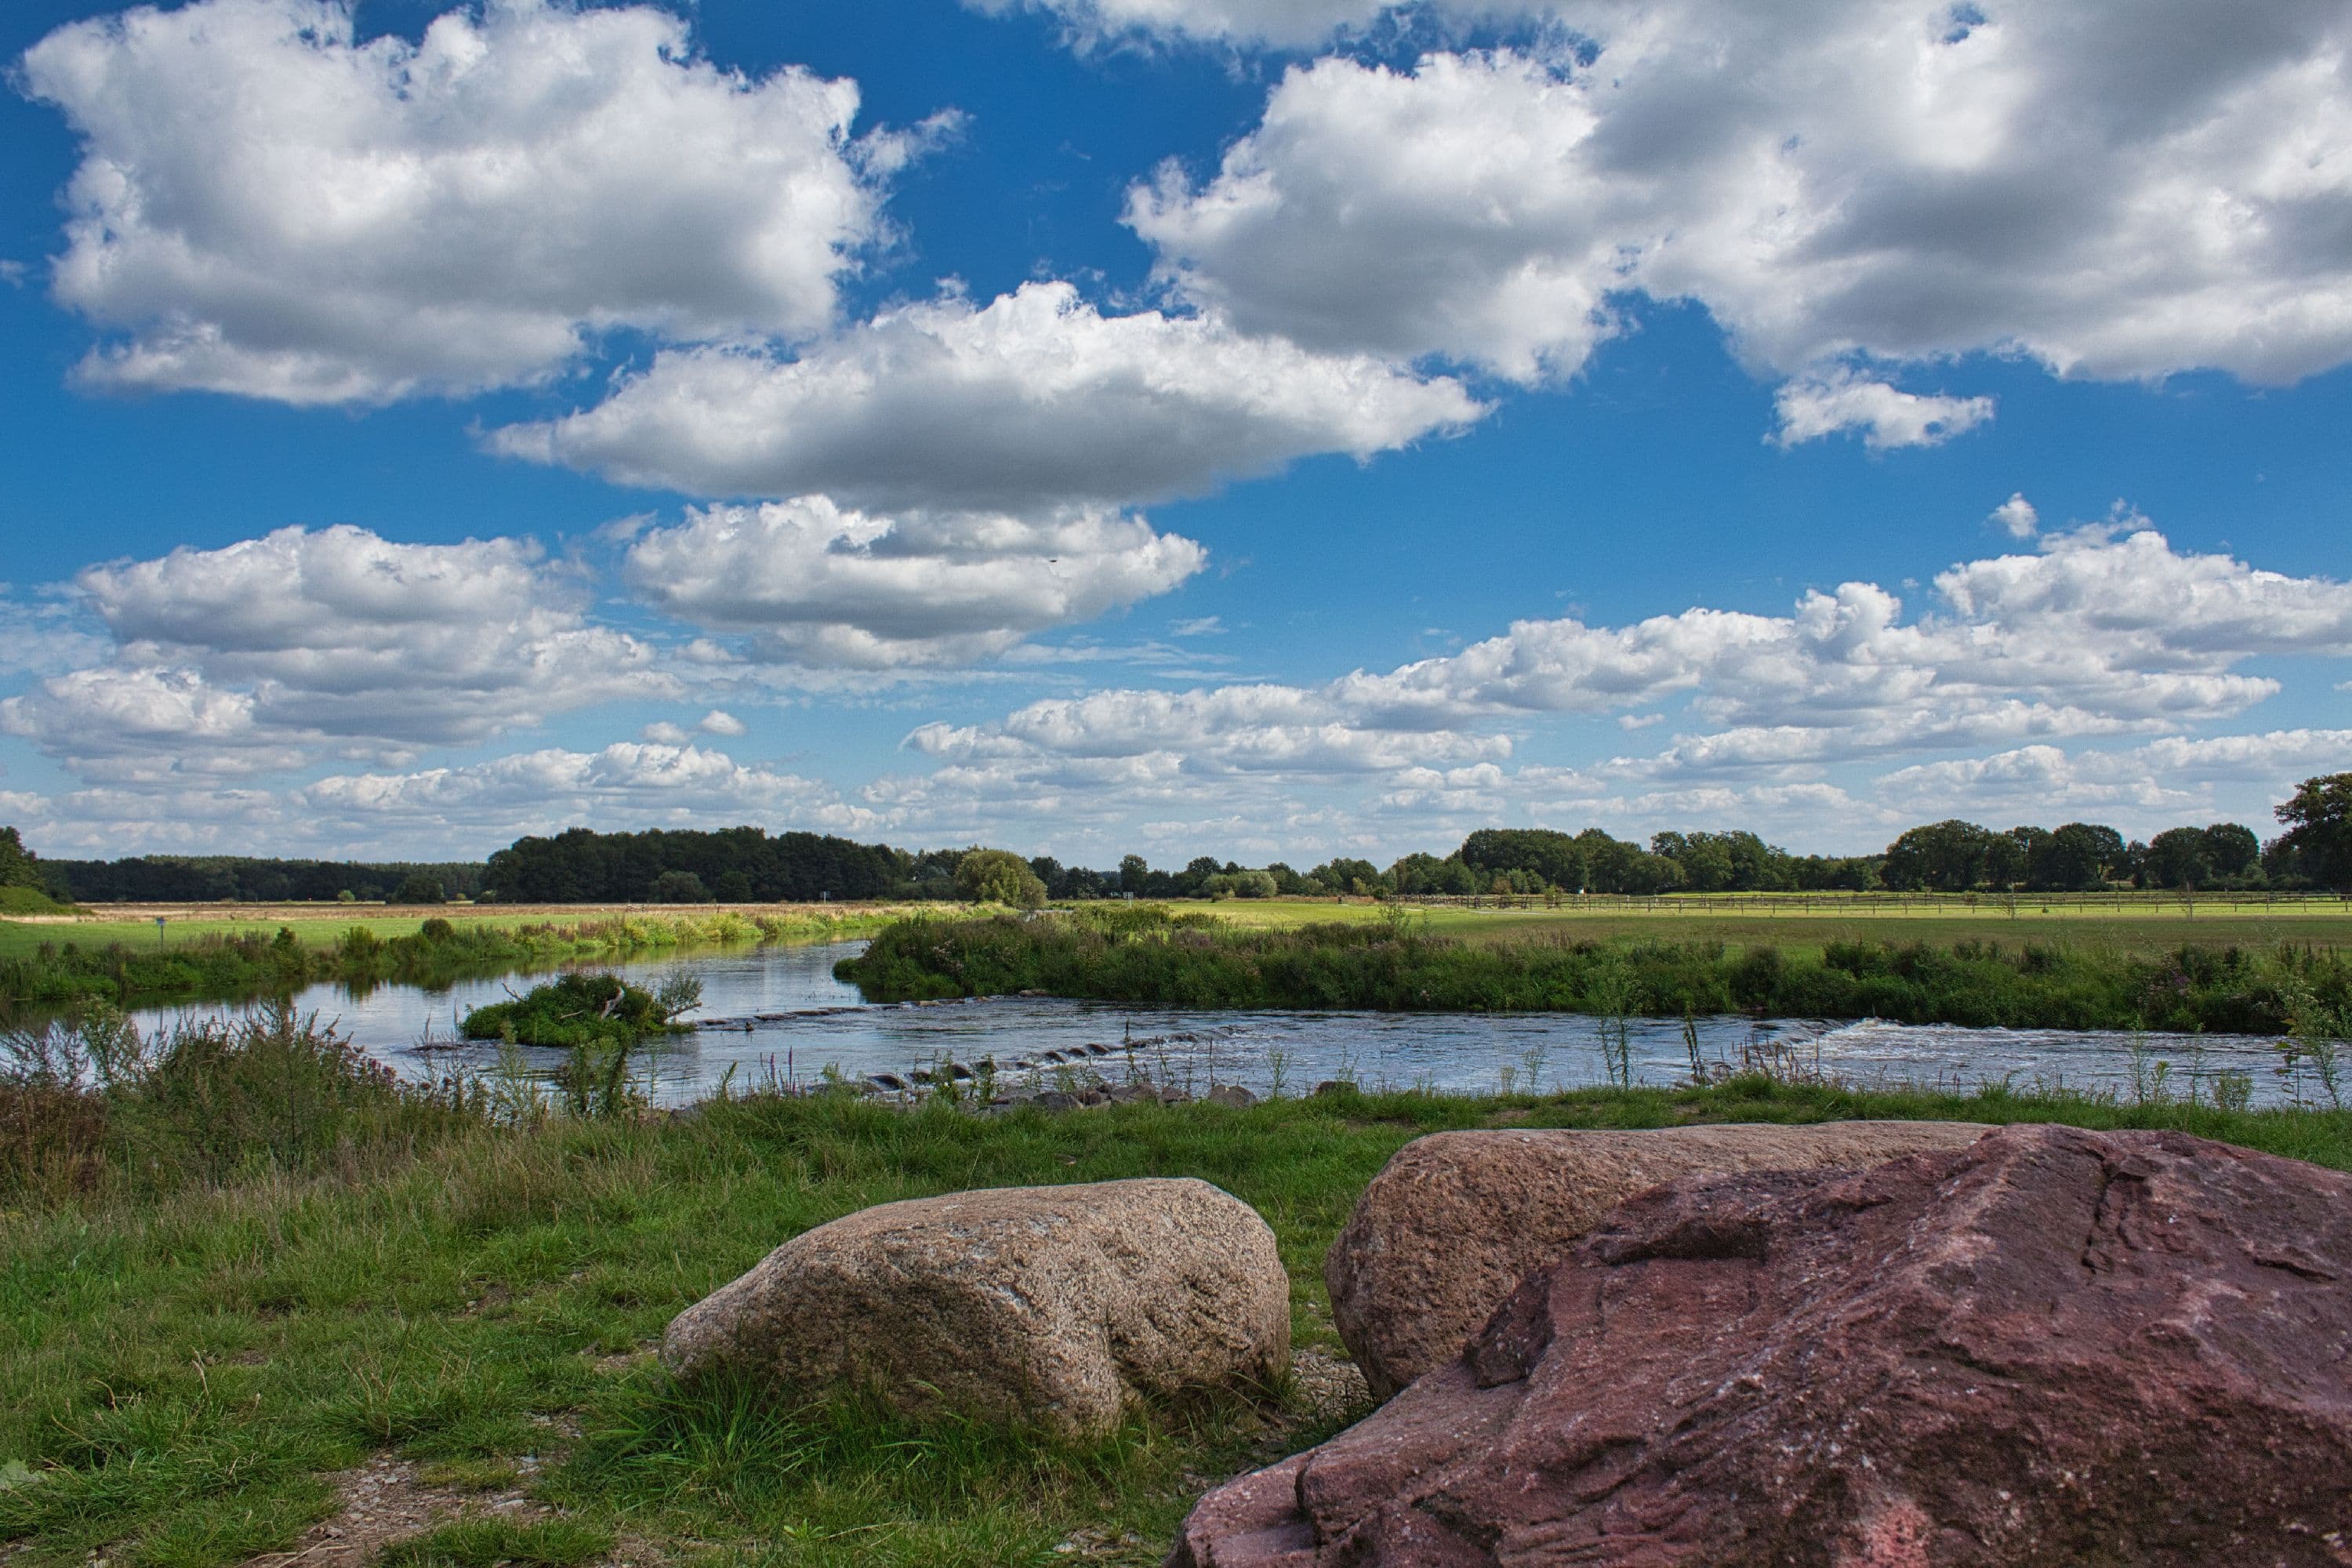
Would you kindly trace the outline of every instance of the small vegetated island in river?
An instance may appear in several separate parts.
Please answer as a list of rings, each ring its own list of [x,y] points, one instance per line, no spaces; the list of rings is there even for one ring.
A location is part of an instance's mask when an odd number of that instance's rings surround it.
[[[1478,942],[1430,934],[1402,910],[1387,922],[1313,924],[1287,930],[1236,928],[1208,915],[1144,906],[1021,918],[908,919],[891,925],[835,972],[875,1002],[1031,992],[1160,1007],[1457,1012],[1567,1011],[1618,1016],[1748,1013],[1774,1016],[1879,1017],[1904,1023],[1992,1026],[2299,1035],[2336,1040],[2352,1026],[2352,968],[2340,949],[2312,944],[2180,949],[2147,955],[2095,943],[1965,940],[1944,945],[1866,940],[1828,942],[1818,953],[1709,941],[1600,942],[1557,937]]]
[[[700,985],[692,976],[678,976],[650,992],[607,973],[585,972],[566,974],[507,1000],[469,1010],[460,1026],[467,1038],[541,1047],[630,1046],[650,1036],[684,1031],[677,1017],[700,1003]]]

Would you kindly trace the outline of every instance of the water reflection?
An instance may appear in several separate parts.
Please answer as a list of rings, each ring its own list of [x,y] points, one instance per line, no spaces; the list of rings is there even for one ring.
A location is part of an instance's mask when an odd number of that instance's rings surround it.
[[[1479,1092],[1581,1087],[1609,1081],[1598,1019],[1576,1015],[1424,1015],[1161,1010],[1037,998],[869,1006],[831,970],[862,945],[852,942],[602,965],[644,984],[682,967],[702,977],[705,1019],[727,1021],[666,1044],[649,1058],[650,1091],[658,1103],[687,1103],[712,1093],[721,1082],[813,1081],[828,1068],[849,1079],[992,1057],[1004,1081],[1049,1088],[1097,1075],[1117,1082],[1136,1072],[1201,1092],[1215,1082],[1297,1094],[1326,1079],[1351,1079],[1366,1086]],[[2246,1074],[2252,1104],[2280,1103],[2292,1097],[2271,1041],[2243,1037],[2132,1036],[2121,1033],[1986,1029],[1723,1016],[1694,1020],[1701,1064],[1735,1064],[1761,1050],[1855,1082],[1920,1082],[1970,1089],[1987,1081],[2131,1094],[2161,1068],[2168,1093],[2210,1092],[2222,1074]],[[294,998],[404,1074],[419,1078],[495,1067],[495,1048],[454,1042],[464,1012],[523,986],[513,977],[464,981],[439,991],[386,984],[357,995],[334,984],[311,986]],[[1633,1020],[1628,1052],[1634,1082],[1664,1085],[1689,1079],[1693,1053],[1681,1019]],[[216,1005],[147,1010],[137,1016],[148,1027],[235,1010]],[[556,1052],[523,1052],[551,1068]]]

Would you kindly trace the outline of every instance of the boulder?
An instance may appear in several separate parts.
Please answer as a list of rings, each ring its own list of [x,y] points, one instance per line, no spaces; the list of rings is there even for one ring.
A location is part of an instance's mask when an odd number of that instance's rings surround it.
[[[1140,1179],[1068,1186],[980,1190],[878,1205],[814,1228],[779,1247],[752,1269],[673,1320],[662,1344],[662,1361],[685,1384],[731,1372],[769,1382],[788,1398],[864,1386],[909,1414],[945,1409],[1073,1436],[1102,1434],[1141,1397],[1271,1378],[1287,1364],[1290,1291],[1271,1230],[1253,1208],[1209,1184],[1192,1179]]]
[[[1957,1150],[1850,1170],[1691,1177],[1631,1199],[1563,1259],[1527,1279],[1459,1356],[1329,1443],[1211,1492],[1189,1518],[1171,1563],[1178,1568],[1362,1568],[1539,1562],[1627,1568],[1819,1563],[1823,1568],[2056,1568],[2065,1564],[2341,1566],[2352,1551],[2352,1177],[2176,1133],[2016,1127]]]
[[[1521,1130],[1441,1132],[1418,1139],[1399,1151],[1368,1186],[1325,1260],[1336,1328],[1381,1399],[1458,1353],[1464,1342],[1532,1269],[1552,1261],[1625,1198],[1646,1188],[1696,1173],[1862,1166],[1918,1151],[1964,1146],[1988,1131],[1982,1123],[1868,1121],[1811,1125],[1742,1124],[1625,1131]]]

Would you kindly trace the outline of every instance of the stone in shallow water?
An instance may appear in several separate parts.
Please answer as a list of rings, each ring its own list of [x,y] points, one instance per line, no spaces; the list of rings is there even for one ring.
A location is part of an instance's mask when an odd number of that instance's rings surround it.
[[[1288,1285],[1270,1227],[1245,1204],[1207,1183],[1187,1178],[1131,1180],[1055,1187],[986,1189],[878,1205],[819,1226],[784,1243],[748,1273],[677,1317],[664,1337],[663,1362],[685,1383],[731,1371],[772,1383],[788,1398],[866,1386],[909,1413],[944,1409],[1083,1436],[1112,1429],[1128,1405],[1148,1396],[1271,1378],[1287,1363],[1289,1325]]]
[[[1181,1568],[1338,1568],[1540,1562],[1626,1568],[1799,1563],[1837,1568],[2044,1568],[2078,1564],[2341,1566],[2352,1553],[2352,1177],[2179,1134],[2018,1126],[1954,1152],[1916,1155],[1858,1172],[1761,1173],[1688,1178],[1630,1200],[1565,1258],[1528,1279],[1455,1359],[1331,1442],[1209,1493],[1187,1521],[1171,1563]]]
[[[1433,1134],[1406,1144],[1367,1187],[1325,1262],[1337,1329],[1379,1396],[1385,1397],[1459,1353],[1465,1342],[1531,1270],[1554,1261],[1626,1197],[1658,1184],[1699,1173],[1864,1166],[1927,1149],[1949,1149],[1970,1143],[1989,1130],[1984,1124],[1887,1121],[1808,1125],[1740,1124],[1624,1131],[1556,1130],[1454,1131]]]

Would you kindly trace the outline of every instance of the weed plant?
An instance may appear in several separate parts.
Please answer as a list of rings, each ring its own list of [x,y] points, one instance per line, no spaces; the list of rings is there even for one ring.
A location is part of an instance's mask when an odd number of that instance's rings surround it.
[[[1496,1012],[1572,1011],[1612,1018],[1738,1013],[1969,1026],[2256,1034],[2294,1033],[2306,1017],[2352,1012],[2352,966],[2340,948],[2314,946],[2183,948],[2149,956],[2106,945],[1968,939],[1943,945],[1862,940],[1828,942],[1818,960],[1760,944],[1733,952],[1720,942],[1648,940],[1612,943],[1565,938],[1477,942],[1429,934],[1408,921],[1318,924],[1284,930],[1232,928],[1209,918],[1143,907],[1045,919],[908,919],[890,925],[836,973],[877,1002],[1033,991],[1155,1007]]]

